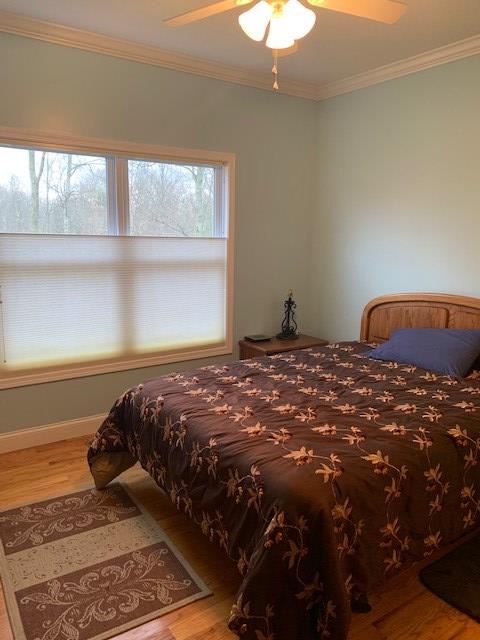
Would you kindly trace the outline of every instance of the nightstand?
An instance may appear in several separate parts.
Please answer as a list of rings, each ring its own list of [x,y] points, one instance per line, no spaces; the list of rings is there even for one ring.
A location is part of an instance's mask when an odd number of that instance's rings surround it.
[[[329,341],[318,338],[301,334],[297,340],[281,340],[275,337],[267,341],[257,342],[253,342],[243,339],[239,341],[240,355],[241,360],[271,355],[294,350],[327,345]]]

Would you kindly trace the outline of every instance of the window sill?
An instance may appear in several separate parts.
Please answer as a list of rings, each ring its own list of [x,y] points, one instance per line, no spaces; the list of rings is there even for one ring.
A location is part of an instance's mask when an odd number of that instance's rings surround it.
[[[17,375],[11,373],[8,377],[0,378],[0,390],[73,379],[117,372],[161,365],[233,354],[233,344],[223,344],[216,346],[201,348],[195,350],[157,354],[144,357],[138,357],[114,362],[92,363],[60,368],[58,367],[29,373],[21,372]]]

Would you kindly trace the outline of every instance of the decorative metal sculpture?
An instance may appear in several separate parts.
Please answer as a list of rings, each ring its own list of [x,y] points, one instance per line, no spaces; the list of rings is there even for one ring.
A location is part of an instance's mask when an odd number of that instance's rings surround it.
[[[296,303],[293,299],[293,292],[290,290],[287,298],[284,303],[285,314],[282,324],[282,331],[276,337],[283,340],[288,340],[297,339],[299,336],[297,332],[297,324],[295,320],[295,315]]]

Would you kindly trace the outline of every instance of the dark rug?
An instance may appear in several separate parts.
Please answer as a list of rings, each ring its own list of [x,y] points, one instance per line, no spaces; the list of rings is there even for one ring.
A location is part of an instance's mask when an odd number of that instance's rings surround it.
[[[477,536],[422,570],[419,575],[423,584],[436,595],[457,609],[479,622],[480,622],[480,536]]]

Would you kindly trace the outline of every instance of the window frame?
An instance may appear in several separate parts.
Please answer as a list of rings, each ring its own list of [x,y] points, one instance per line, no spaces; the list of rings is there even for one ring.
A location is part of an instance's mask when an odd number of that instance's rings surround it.
[[[55,132],[0,127],[0,145],[7,145],[30,149],[38,149],[57,152],[104,156],[107,160],[108,235],[126,235],[128,231],[128,160],[133,159],[187,164],[215,166],[215,170],[220,172],[220,179],[216,179],[215,208],[215,233],[212,237],[225,238],[227,245],[226,302],[225,314],[226,328],[225,341],[218,345],[180,350],[164,351],[131,358],[98,361],[37,369],[0,379],[0,390],[5,389],[103,374],[186,361],[233,354],[234,270],[234,241],[236,198],[236,157],[233,153],[200,150],[77,136]],[[118,171],[118,163],[125,164]],[[117,210],[120,215],[112,215]]]

